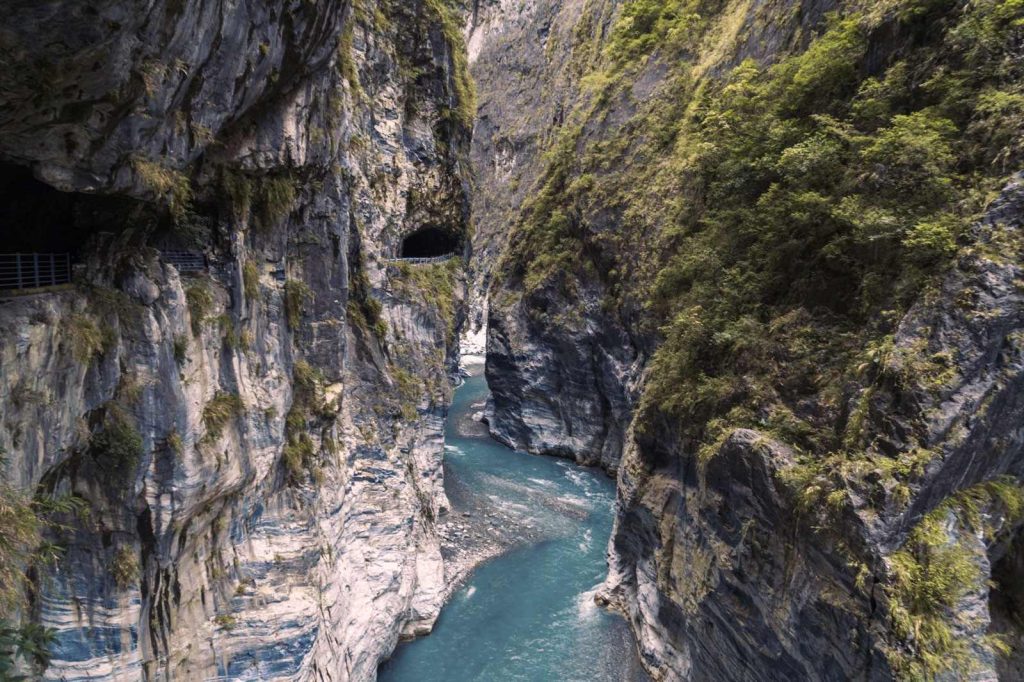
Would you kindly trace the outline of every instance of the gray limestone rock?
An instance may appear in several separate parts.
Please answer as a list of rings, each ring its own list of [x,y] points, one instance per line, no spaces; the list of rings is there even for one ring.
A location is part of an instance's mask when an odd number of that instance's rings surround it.
[[[32,241],[31,211],[46,203],[74,205],[76,279],[60,292],[0,298],[0,441],[10,482],[80,497],[88,514],[54,535],[68,550],[58,563],[33,580],[33,600],[22,615],[57,631],[47,679],[371,679],[401,637],[429,633],[447,590],[435,520],[447,506],[442,486],[443,422],[455,373],[464,296],[461,259],[417,273],[389,264],[404,236],[427,223],[464,235],[469,212],[462,169],[470,133],[449,114],[456,102],[455,63],[439,17],[424,3],[381,2],[369,13],[337,0],[270,2],[8,2],[0,35],[0,166],[44,199],[24,211],[23,238]],[[159,250],[183,248],[203,254],[206,271],[186,274],[166,262]],[[88,223],[87,211],[107,216]]]

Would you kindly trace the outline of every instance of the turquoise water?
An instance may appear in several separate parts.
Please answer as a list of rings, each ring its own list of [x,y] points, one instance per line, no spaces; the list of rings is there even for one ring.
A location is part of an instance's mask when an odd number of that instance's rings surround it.
[[[474,376],[457,390],[446,430],[446,486],[482,495],[535,528],[530,542],[479,567],[443,611],[432,635],[400,646],[378,674],[382,682],[540,681],[632,682],[646,679],[640,669],[624,620],[595,606],[592,595],[606,574],[605,552],[611,529],[614,482],[602,473],[580,468],[566,461],[514,452],[487,438],[483,430],[472,425],[471,414],[481,409],[488,390],[482,377]]]

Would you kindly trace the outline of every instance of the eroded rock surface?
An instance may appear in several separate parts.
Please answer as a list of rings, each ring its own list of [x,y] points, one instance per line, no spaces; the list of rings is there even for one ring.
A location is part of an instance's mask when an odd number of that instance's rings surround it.
[[[1019,234],[1023,214],[1019,160],[987,167],[982,201],[960,220],[944,260],[907,301],[894,302],[856,330],[834,323],[846,291],[793,292],[822,272],[729,268],[723,255],[763,239],[772,201],[789,180],[749,169],[778,162],[754,141],[741,162],[727,152],[731,132],[748,141],[804,124],[796,103],[777,119],[765,118],[757,88],[765,82],[797,83],[802,75],[830,73],[822,56],[856,45],[851,91],[837,98],[829,80],[811,99],[836,105],[814,123],[833,123],[868,99],[868,88],[915,62],[916,54],[945,55],[942,46],[923,47],[903,4],[725,2],[695,10],[689,23],[657,3],[527,3],[523,15],[503,19],[503,3],[482,4],[470,43],[482,98],[474,160],[496,187],[511,183],[490,205],[501,206],[512,228],[504,243],[491,242],[487,371],[494,398],[487,415],[493,435],[514,447],[618,469],[619,491],[608,581],[599,598],[629,617],[646,667],[657,680],[912,679],[1015,679],[1020,669],[1020,629],[1010,623],[1021,608],[1018,593],[1021,478]],[[788,363],[829,346],[829,340],[769,341],[790,313],[815,332],[850,334],[851,357],[810,362],[807,382],[785,397]],[[813,233],[829,224],[789,205],[779,210],[793,226],[787,237],[754,252],[765,260],[815,249]],[[676,333],[669,359],[709,358],[691,395],[654,380],[678,376],[671,362],[652,362]],[[794,284],[746,308],[713,307],[761,276]],[[509,89],[489,74],[493,63],[527,75],[557,73],[564,87],[549,97],[542,77]],[[593,42],[590,51],[562,33],[561,12],[574,7]],[[931,39],[965,20],[966,6],[934,8]],[[995,43],[993,64],[1012,64],[1018,39],[1008,32]],[[844,187],[855,193],[887,172],[877,165]],[[785,152],[798,156],[815,144],[797,136]],[[976,123],[947,111],[964,137]],[[999,71],[1006,87],[1018,88],[1021,74]],[[821,439],[800,440],[807,424],[821,428]],[[871,125],[857,139],[873,141],[881,130]],[[719,183],[717,194],[706,193],[702,181]],[[719,109],[713,100],[741,93]],[[776,377],[756,374],[775,363]],[[849,34],[835,29],[848,16]]]
[[[389,264],[405,234],[426,224],[463,236],[468,210],[460,159],[468,150],[469,130],[451,113],[458,105],[457,33],[437,2],[188,2],[8,3],[0,40],[5,68],[0,76],[0,162],[50,188],[82,196],[81,207],[109,200],[111,218],[87,223],[76,208],[76,282],[62,291],[0,299],[0,443],[12,483],[80,497],[84,512],[54,538],[68,549],[61,560],[34,580],[31,607],[23,615],[57,631],[47,679],[370,679],[401,637],[429,632],[446,590],[436,520],[446,509],[441,470],[443,419],[450,396],[464,288],[461,260],[413,268]],[[207,269],[183,275],[159,251],[185,249],[204,254]],[[65,251],[66,243],[39,243],[36,251]],[[12,225],[31,243],[33,225]]]
[[[467,44],[480,101],[471,154],[477,184],[473,199],[475,276],[482,291],[488,287],[511,224],[534,192],[543,172],[542,155],[559,136],[574,105],[581,99],[580,79],[598,56],[602,38],[614,13],[616,2],[542,1],[525,2],[479,2],[470,18]],[[600,309],[601,286],[585,287],[578,293],[588,324],[576,313],[558,333],[548,336],[536,310],[569,311],[558,291],[544,290],[523,305],[508,304],[500,295],[503,285],[498,283],[487,319],[488,347],[487,379],[495,397],[489,422],[493,436],[510,446],[531,452],[573,458],[580,463],[615,470],[621,453],[624,426],[628,424],[634,394],[632,377],[641,354],[617,321],[605,317]]]
[[[964,641],[978,679],[1013,679],[1014,658],[998,659],[984,637],[993,625],[992,608],[1003,606],[1017,579],[1010,568],[1002,576],[991,567],[1005,558],[1013,566],[1018,521],[1007,522],[1000,507],[987,508],[988,532],[965,526],[946,502],[967,490],[985,510],[984,484],[1006,475],[1018,478],[1024,473],[1020,428],[1022,364],[1017,338],[1024,326],[1024,302],[1016,283],[1020,275],[1020,231],[1024,225],[1024,183],[1020,177],[1008,186],[970,235],[974,243],[944,279],[940,290],[917,304],[901,322],[895,335],[896,354],[888,362],[906,363],[917,345],[955,357],[939,392],[927,389],[919,367],[909,385],[882,380],[869,392],[870,410],[863,438],[870,451],[881,454],[905,448],[910,435],[920,436],[930,452],[905,501],[873,464],[863,478],[846,474],[840,505],[803,507],[807,488],[821,482],[792,474],[802,466],[794,452],[765,434],[738,429],[704,462],[692,454],[664,451],[664,444],[643,437],[631,439],[619,478],[619,514],[611,545],[611,570],[603,597],[623,609],[632,621],[646,664],[664,679],[889,679],[896,676],[885,653],[893,645],[893,561],[924,514],[935,514],[949,545],[960,546],[974,568],[969,588],[954,607],[954,636]],[[1005,623],[995,631],[1017,634]],[[655,465],[671,458],[673,467]]]

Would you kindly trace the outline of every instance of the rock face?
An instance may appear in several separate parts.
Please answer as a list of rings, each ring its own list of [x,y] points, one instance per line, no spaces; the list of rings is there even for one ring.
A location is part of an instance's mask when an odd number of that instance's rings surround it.
[[[487,377],[493,396],[493,405],[488,418],[492,436],[511,447],[533,453],[572,458],[581,464],[601,467],[613,473],[620,461],[626,428],[630,419],[635,398],[636,379],[642,364],[641,356],[621,326],[600,313],[600,291],[582,293],[580,300],[585,310],[595,314],[592,322],[579,325],[569,323],[552,335],[534,322],[526,305],[494,308],[488,318]],[[559,300],[557,292],[550,300]]]
[[[471,150],[475,181],[473,200],[475,276],[479,290],[486,290],[509,228],[543,173],[542,154],[556,139],[581,96],[578,82],[598,55],[601,40],[617,3],[543,0],[525,3],[504,1],[478,3],[470,17],[467,41],[472,72],[479,92],[479,109]],[[495,398],[490,423],[492,435],[509,446],[535,453],[566,457],[613,471],[617,465],[634,398],[632,382],[640,354],[617,321],[609,319],[600,311],[601,286],[580,293],[580,304],[589,323],[572,325],[546,338],[543,326],[530,318],[530,309],[558,309],[558,292],[545,290],[524,305],[495,305],[487,316],[488,348],[487,379]]]
[[[401,637],[430,631],[445,591],[435,520],[447,508],[441,483],[442,435],[463,312],[462,261],[413,267],[391,264],[404,236],[425,224],[465,235],[468,206],[461,169],[470,134],[456,112],[466,75],[459,71],[453,17],[442,2],[187,2],[51,3],[16,2],[7,6],[0,42],[5,67],[0,75],[0,158],[5,174],[30,189],[9,228],[23,250],[77,252],[75,282],[55,292],[0,298],[0,441],[7,479],[23,489],[79,497],[82,518],[65,518],[52,539],[66,549],[60,560],[35,572],[24,617],[57,630],[46,679],[370,679]],[[182,273],[160,253],[183,249],[203,254],[207,267]],[[50,233],[53,206],[64,206],[65,229]]]
[[[763,141],[743,117],[763,115],[756,85],[769,80],[798,85],[838,63],[853,64],[849,94],[836,95],[836,82],[823,82],[812,99],[841,101],[822,115],[788,107],[764,132],[785,138],[808,117],[842,127],[861,114],[871,86],[892,85],[917,57],[951,50],[925,46],[904,2],[881,5],[798,1],[779,3],[717,2],[682,20],[687,3],[527,3],[515,17],[501,4],[480,4],[469,42],[482,106],[473,160],[492,197],[476,214],[479,251],[491,260],[486,374],[494,395],[488,418],[492,435],[514,447],[618,470],[619,490],[608,580],[599,598],[628,616],[651,676],[665,680],[1016,679],[1021,669],[1020,528],[1024,456],[1022,452],[1020,234],[1024,212],[1019,153],[990,173],[981,201],[944,248],[954,256],[904,302],[885,308],[855,331],[835,325],[831,305],[846,293],[825,288],[806,297],[785,289],[706,334],[715,298],[741,297],[750,280],[786,271],[728,270],[727,252],[763,240],[774,193],[785,190],[787,177],[746,171],[799,158],[815,145],[793,138],[780,160],[752,141],[747,166],[728,156],[730,134]],[[787,343],[758,345],[787,323],[775,312],[804,308],[821,328],[852,337],[849,365],[829,376],[834,358],[819,357],[805,386],[783,385],[795,354]],[[798,258],[813,247],[830,209],[825,198],[822,214],[797,201],[785,207],[791,238],[763,258]],[[688,357],[739,346],[730,364],[696,366],[701,392],[682,396],[664,383]],[[964,11],[935,7],[928,24],[955,37]],[[712,292],[683,309],[665,305],[666,293]],[[850,182],[856,192],[888,171],[877,165]],[[525,77],[515,88],[493,76],[497,64]],[[944,110],[965,137],[979,123]],[[795,423],[819,425],[825,437],[807,441]],[[999,86],[1018,92],[1022,74],[1014,69]],[[819,337],[797,351],[827,353],[828,341]],[[761,386],[757,363],[779,368]],[[877,118],[859,140],[883,137]],[[801,285],[819,273],[796,272],[790,284]],[[584,52],[573,24],[594,41]],[[916,111],[900,90],[899,113]],[[502,223],[513,225],[508,237],[495,240]],[[691,253],[673,253],[680,243],[697,245]],[[687,417],[672,411],[681,402],[692,408]],[[716,110],[714,97],[737,97]],[[705,180],[727,190],[706,194]],[[743,410],[745,391],[759,397]],[[559,81],[557,96],[542,86]]]
[[[590,24],[580,25],[581,19],[589,21],[593,11],[584,0],[477,0],[467,14],[466,37],[470,70],[478,89],[478,109],[471,146],[471,160],[475,182],[472,197],[476,290],[486,292],[491,267],[499,255],[510,224],[542,171],[539,158],[563,124],[578,95],[577,85],[587,63],[574,47]],[[599,40],[600,26],[597,35],[585,37]]]
[[[931,456],[913,487],[910,504],[901,508],[891,482],[880,484],[877,470],[863,480],[851,482],[836,510],[805,509],[791,473],[800,468],[795,452],[764,434],[738,428],[706,461],[675,452],[673,468],[650,466],[651,460],[665,461],[664,445],[645,438],[631,439],[619,478],[619,513],[612,543],[612,563],[604,598],[622,607],[632,621],[646,664],[664,679],[889,679],[906,673],[892,668],[886,655],[898,613],[891,587],[908,535],[928,513],[940,522],[943,543],[959,546],[976,570],[964,572],[970,585],[953,606],[955,636],[964,642],[978,679],[1015,679],[1016,656],[998,660],[984,640],[987,631],[1006,633],[1015,645],[1020,632],[999,620],[1020,577],[1014,544],[1020,521],[1006,521],[1006,512],[992,507],[987,532],[965,526],[945,502],[967,492],[985,509],[985,482],[1024,475],[1024,442],[1020,430],[1023,367],[1017,338],[1024,326],[1024,300],[1016,283],[1021,271],[1019,231],[1024,227],[1024,184],[1022,176],[1009,185],[970,235],[975,244],[944,279],[940,292],[916,305],[901,322],[895,335],[895,349],[907,351],[922,344],[932,350],[953,349],[955,360],[938,394],[925,390],[922,376],[905,386],[882,381],[872,393],[864,438],[876,449],[899,447],[909,433],[922,432]],[[889,360],[904,364],[910,353]]]

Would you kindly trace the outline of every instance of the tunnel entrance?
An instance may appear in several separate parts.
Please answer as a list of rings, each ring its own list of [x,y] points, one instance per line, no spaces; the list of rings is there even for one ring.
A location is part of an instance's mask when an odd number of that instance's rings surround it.
[[[1,252],[79,252],[91,235],[101,231],[117,232],[127,227],[157,223],[158,218],[153,208],[138,200],[122,196],[100,195],[61,191],[36,179],[28,168],[0,162],[0,234],[4,235]]]
[[[70,266],[91,236],[99,232],[116,232],[130,226],[154,225],[159,221],[157,213],[143,202],[127,197],[64,192],[36,179],[28,168],[0,161],[0,234],[4,235],[0,248],[0,289],[21,289],[60,284],[70,281]]]
[[[401,245],[400,258],[407,259],[434,258],[453,255],[458,252],[461,247],[461,240],[457,235],[433,226],[429,226],[420,229],[405,237]]]

